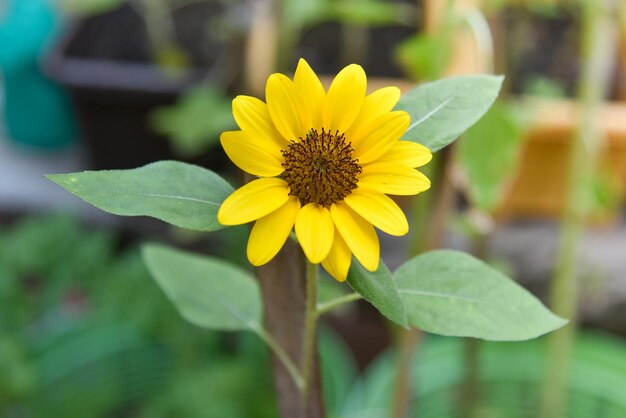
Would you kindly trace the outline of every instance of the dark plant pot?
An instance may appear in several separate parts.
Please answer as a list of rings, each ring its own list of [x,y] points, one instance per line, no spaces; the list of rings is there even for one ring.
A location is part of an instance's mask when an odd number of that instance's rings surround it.
[[[137,167],[153,161],[175,158],[166,139],[152,130],[148,122],[149,114],[158,107],[172,104],[182,92],[199,83],[225,46],[219,42],[206,39],[198,39],[207,18],[220,12],[211,7],[198,10],[193,7],[186,7],[174,16],[177,40],[191,60],[191,67],[180,70],[174,75],[151,63],[150,45],[141,18],[128,7],[123,7],[112,12],[78,21],[69,26],[61,40],[46,58],[44,64],[46,73],[68,89],[73,100],[90,165],[94,169],[116,169]]]

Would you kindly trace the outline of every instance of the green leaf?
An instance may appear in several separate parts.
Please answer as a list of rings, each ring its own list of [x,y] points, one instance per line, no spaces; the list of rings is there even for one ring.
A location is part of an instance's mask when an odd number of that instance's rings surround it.
[[[411,117],[411,123],[407,131],[402,139],[420,143],[426,146],[433,152],[440,150],[451,143],[482,117],[491,106],[498,95],[503,81],[503,76],[481,75],[452,77],[420,85],[401,97],[395,110],[403,110],[409,113]]]
[[[163,161],[150,164],[140,168],[128,170],[87,171],[79,173],[48,175],[49,179],[89,203],[109,213],[124,216],[150,216],[179,227],[202,231],[213,231],[223,228],[216,218],[219,207],[223,201],[233,190],[229,184],[214,172],[193,165],[172,161]]]
[[[542,305],[540,301],[526,290],[502,274],[481,261],[465,253],[449,250],[440,250],[426,253],[412,259],[400,267],[394,274],[399,291],[405,303],[410,324],[425,331],[448,336],[474,337],[489,340],[506,341],[531,339],[564,326],[567,321],[555,315]]]
[[[261,328],[261,320],[262,316],[260,291],[257,282],[249,273],[235,266],[215,258],[189,253],[155,244],[143,245],[142,252],[143,258],[150,273],[186,320],[200,327],[217,330],[247,330],[258,332]]]
[[[502,103],[496,102],[483,118],[467,131],[459,144],[459,160],[467,175],[469,192],[473,205],[488,212],[495,210],[500,201],[503,189],[514,174],[518,162],[521,142],[523,131],[520,119],[514,107]]]
[[[374,272],[370,272],[364,268],[361,264],[353,260],[349,271],[347,280],[351,287],[379,310],[385,316],[394,322],[404,327],[408,327],[407,318],[407,313],[393,277],[381,259],[378,270]]]

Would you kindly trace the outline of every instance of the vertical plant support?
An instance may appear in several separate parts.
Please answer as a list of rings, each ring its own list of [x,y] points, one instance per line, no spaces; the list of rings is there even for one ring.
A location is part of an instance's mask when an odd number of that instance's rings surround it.
[[[567,384],[571,350],[576,327],[575,321],[578,290],[576,269],[581,240],[590,211],[590,180],[596,171],[599,151],[601,146],[597,115],[604,96],[613,52],[611,7],[609,1],[582,1],[583,13],[582,48],[583,72],[579,87],[580,107],[580,126],[572,141],[568,178],[568,196],[564,207],[555,272],[551,288],[551,306],[556,314],[571,319],[570,324],[553,334],[549,339],[541,416],[545,418],[564,416],[567,397]]]
[[[245,82],[248,89],[251,93],[261,96],[264,92],[266,78],[277,68],[277,50],[278,40],[277,13],[278,5],[276,0],[256,0],[251,4],[253,17],[247,39],[245,62]]]
[[[258,269],[258,275],[260,282],[267,330],[293,361],[302,369],[305,348],[303,342],[305,338],[307,303],[307,263],[301,250],[296,243],[289,240],[275,259]],[[281,361],[275,355],[272,362],[279,409],[282,417],[323,418],[324,412],[319,365],[316,347],[316,337],[311,340],[313,347],[312,362],[310,366],[309,384],[305,383],[304,387],[298,387]]]

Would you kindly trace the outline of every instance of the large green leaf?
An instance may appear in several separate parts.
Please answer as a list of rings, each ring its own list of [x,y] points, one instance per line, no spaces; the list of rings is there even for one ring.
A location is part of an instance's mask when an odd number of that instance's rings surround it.
[[[381,259],[378,270],[374,272],[370,272],[364,268],[361,264],[353,260],[349,271],[347,280],[351,287],[379,310],[385,316],[396,323],[407,328],[407,313],[393,277]]]
[[[398,288],[406,306],[409,322],[413,326],[426,331],[442,335],[480,338],[490,340],[524,340],[534,338],[563,326],[567,321],[555,315],[542,305],[540,301],[526,290],[502,274],[481,261],[465,253],[449,250],[439,250],[423,254],[410,260],[399,268],[394,274]]]
[[[489,212],[493,211],[500,202],[503,188],[515,173],[515,169],[518,161],[523,130],[520,118],[515,108],[500,102],[496,102],[483,118],[468,130],[459,144],[459,159],[467,175],[469,192],[473,204],[479,208]]]
[[[219,259],[189,253],[155,244],[147,244],[142,249],[143,258],[151,274],[185,319],[194,324],[205,328],[217,330],[248,330],[258,332],[261,328],[262,306],[258,284],[250,274],[241,269]]]
[[[401,97],[395,109],[407,111],[411,117],[411,123],[407,131],[402,139],[417,142],[426,146],[434,152],[448,145],[456,139],[483,116],[490,107],[498,95],[503,80],[503,76],[481,75],[452,77],[420,85]]]
[[[221,202],[234,190],[228,183],[212,171],[193,165],[172,161],[160,161],[137,169],[123,170],[89,171],[77,173],[48,175],[48,178],[87,202],[109,213],[125,216],[148,216],[156,218],[179,227],[203,231],[214,231],[222,228],[216,217]]]

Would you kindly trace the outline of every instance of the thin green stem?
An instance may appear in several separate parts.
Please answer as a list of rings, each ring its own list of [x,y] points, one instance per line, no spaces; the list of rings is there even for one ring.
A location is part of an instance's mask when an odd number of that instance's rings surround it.
[[[308,404],[310,400],[314,366],[315,360],[315,349],[317,314],[317,294],[318,272],[318,266],[307,261],[306,279],[307,283],[305,322],[305,329],[302,354],[302,375],[304,380],[303,393],[302,391],[304,411],[308,410]]]
[[[480,373],[480,352],[481,344],[480,340],[473,338],[465,338],[463,341],[463,359],[465,371],[461,392],[463,407],[463,417],[470,418],[476,416],[478,402],[481,396],[479,387]],[[479,259],[488,263],[489,250],[488,246],[491,234],[491,231],[480,227],[478,224],[479,217],[475,217],[476,228],[481,231],[475,236],[472,245],[472,253]],[[489,216],[485,212],[484,216]]]
[[[409,330],[401,329],[398,337],[397,350],[398,351],[396,376],[395,377],[391,416],[393,418],[403,418],[409,415],[409,409],[411,405],[411,399],[416,400],[412,395],[415,391],[414,383],[411,378],[413,371],[413,361],[419,344],[422,337],[422,332],[417,329],[411,329]]]
[[[479,388],[479,381],[480,375],[479,362],[480,340],[472,338],[465,338],[463,341],[463,360],[465,371],[461,391],[463,410],[462,416],[466,418],[471,418],[475,416],[478,402],[480,397]]]
[[[297,367],[289,357],[285,350],[283,348],[265,329],[261,329],[257,331],[257,333],[261,339],[265,342],[272,351],[281,362],[292,378],[295,384],[300,390],[304,390],[304,379]]]
[[[583,4],[583,28],[582,32],[583,54],[583,74],[579,86],[579,95],[581,102],[580,123],[578,131],[572,140],[568,178],[568,197],[565,203],[556,268],[551,290],[551,306],[555,313],[571,320],[570,324],[552,334],[549,339],[547,365],[540,416],[546,418],[562,416],[566,404],[569,363],[576,326],[575,321],[578,289],[576,269],[579,250],[589,213],[588,198],[590,180],[598,166],[598,152],[600,148],[600,139],[598,135],[597,116],[607,86],[610,63],[612,15],[608,0],[598,2],[587,0]]]
[[[318,304],[317,307],[317,315],[318,317],[323,314],[328,312],[341,305],[355,301],[360,299],[363,297],[357,293],[350,293],[324,303]]]

